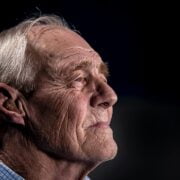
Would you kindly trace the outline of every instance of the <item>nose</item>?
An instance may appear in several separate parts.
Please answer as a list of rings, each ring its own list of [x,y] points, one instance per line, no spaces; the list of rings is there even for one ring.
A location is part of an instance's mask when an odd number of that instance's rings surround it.
[[[92,107],[101,107],[105,109],[110,107],[114,105],[117,101],[117,99],[118,99],[116,94],[112,88],[105,82],[100,82],[96,85],[96,89],[93,95],[92,94],[91,100],[90,102]]]

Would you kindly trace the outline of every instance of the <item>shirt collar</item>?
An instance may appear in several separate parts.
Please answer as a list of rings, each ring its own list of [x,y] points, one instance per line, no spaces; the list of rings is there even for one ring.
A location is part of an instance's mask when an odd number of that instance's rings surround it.
[[[16,180],[26,180],[23,178],[7,166],[0,160],[0,180],[13,180],[11,179]],[[87,176],[85,176],[84,180],[89,180],[91,179]]]
[[[0,162],[0,179],[3,180],[13,180],[11,179],[16,180],[24,180],[24,178],[23,178],[7,166],[1,161]]]

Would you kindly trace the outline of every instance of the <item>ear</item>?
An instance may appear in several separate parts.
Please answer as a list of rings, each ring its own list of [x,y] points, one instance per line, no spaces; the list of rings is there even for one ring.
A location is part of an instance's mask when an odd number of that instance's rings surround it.
[[[23,97],[19,91],[18,91],[12,87],[4,83],[0,83],[0,116],[1,114],[5,118],[1,118],[1,116],[0,117],[0,122],[1,120],[5,121],[9,121],[7,122],[23,125],[25,125],[25,121],[24,120],[26,116],[26,111],[25,102]]]

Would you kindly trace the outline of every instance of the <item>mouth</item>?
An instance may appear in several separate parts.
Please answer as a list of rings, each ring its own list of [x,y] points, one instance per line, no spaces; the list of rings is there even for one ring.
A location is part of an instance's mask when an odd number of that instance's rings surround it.
[[[110,126],[110,121],[106,121],[108,122],[98,122],[90,126],[90,128],[109,128]]]
[[[100,110],[102,111],[98,110],[100,111],[93,111],[90,113],[89,113],[87,117],[88,121],[86,121],[87,124],[85,126],[86,130],[88,128],[92,128],[105,129],[110,128],[111,119],[112,115],[112,111],[108,111]]]

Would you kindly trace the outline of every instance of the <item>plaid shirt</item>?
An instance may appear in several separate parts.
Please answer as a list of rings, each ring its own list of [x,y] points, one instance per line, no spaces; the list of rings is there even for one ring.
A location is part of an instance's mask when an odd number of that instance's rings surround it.
[[[24,178],[23,178],[16,173],[8,167],[3,163],[0,161],[0,180],[24,180]]]
[[[21,177],[21,176],[16,173],[11,169],[5,165],[1,160],[0,162],[0,180],[25,180],[25,179]],[[85,180],[89,180],[91,179],[87,176],[83,179]]]

